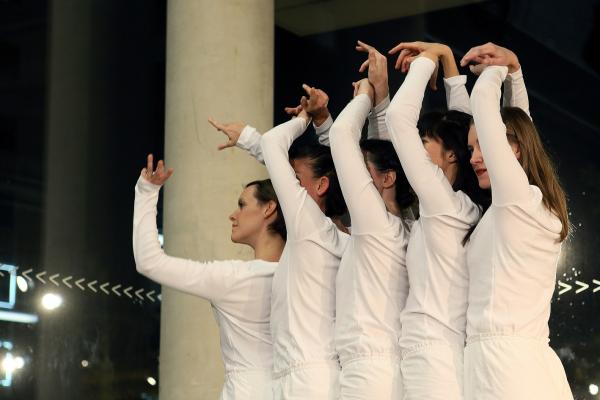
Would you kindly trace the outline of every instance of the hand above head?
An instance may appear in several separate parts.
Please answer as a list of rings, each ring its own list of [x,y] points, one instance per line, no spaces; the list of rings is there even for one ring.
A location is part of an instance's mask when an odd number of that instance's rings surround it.
[[[438,43],[433,43],[416,41],[414,42],[402,42],[389,51],[390,54],[395,54],[399,52],[398,58],[395,64],[395,69],[399,69],[404,73],[408,72],[410,65],[417,57],[422,56],[426,57],[435,62],[437,66],[432,75],[429,85],[433,90],[437,90],[437,79],[439,64],[441,62],[443,67],[445,79],[459,75],[451,48],[446,45]]]
[[[476,74],[480,73],[485,66],[496,65],[508,67],[508,72],[511,73],[515,72],[520,69],[519,61],[515,53],[508,49],[497,45],[493,43],[489,42],[488,43],[471,48],[460,61],[461,66],[465,66],[470,63],[475,63],[475,66],[470,66],[471,71]]]
[[[302,96],[300,103],[297,107],[292,108],[288,106],[285,110],[288,114],[298,116],[304,111],[310,120],[311,117],[315,125],[320,126],[331,115],[327,107],[329,99],[328,95],[323,90],[304,84],[302,86],[306,93],[306,96]]]
[[[367,94],[373,104],[375,96],[375,90],[373,86],[370,82],[368,78],[365,78],[353,83],[352,84],[354,88],[354,93],[353,97],[363,94]]]
[[[173,174],[174,170],[173,168],[168,168],[166,171],[163,160],[159,160],[157,164],[156,170],[153,170],[153,155],[149,154],[147,157],[147,166],[141,170],[141,176],[147,181],[158,186],[162,186],[169,178]]]
[[[212,118],[208,118],[208,122],[219,131],[224,133],[228,138],[227,142],[218,146],[218,150],[222,150],[226,148],[234,147],[238,141],[241,134],[246,124],[241,123],[237,122],[231,123],[220,123]]]
[[[389,95],[387,63],[387,58],[372,46],[360,41],[357,41],[356,50],[360,52],[368,53],[368,59],[362,63],[359,69],[361,73],[368,69],[368,79],[374,89],[375,93],[374,104],[377,105]]]

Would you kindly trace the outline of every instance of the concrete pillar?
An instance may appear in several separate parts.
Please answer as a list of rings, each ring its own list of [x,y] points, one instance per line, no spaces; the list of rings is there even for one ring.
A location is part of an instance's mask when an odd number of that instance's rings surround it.
[[[166,251],[172,255],[199,260],[251,258],[250,250],[231,243],[228,216],[236,206],[237,198],[245,182],[267,176],[264,168],[239,150],[217,151],[217,144],[225,139],[206,122],[208,115],[223,120],[247,121],[263,131],[271,126],[273,111],[274,0],[193,0],[174,0],[167,3],[167,42],[165,148],[166,164],[175,168],[175,173],[165,188],[164,227]],[[162,301],[159,393],[161,400],[196,399],[217,399],[222,386],[223,374],[217,329],[208,302],[164,288]]]

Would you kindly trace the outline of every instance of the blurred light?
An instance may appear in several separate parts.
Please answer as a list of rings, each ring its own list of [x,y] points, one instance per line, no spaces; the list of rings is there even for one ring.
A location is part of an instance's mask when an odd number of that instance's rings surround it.
[[[26,279],[21,276],[17,276],[16,281],[17,286],[21,292],[27,292],[28,288],[28,284]]]
[[[89,362],[87,360],[83,360],[81,361],[81,365],[83,368],[87,368],[89,366]]]
[[[158,237],[159,242],[162,248],[164,245],[164,236],[163,234],[159,234]]]
[[[45,309],[49,310],[53,310],[61,306],[63,301],[62,297],[56,294],[52,293],[46,293],[42,298],[42,305]]]
[[[597,395],[599,392],[599,387],[595,384],[590,384],[589,386],[589,390],[590,394],[595,395]]]
[[[0,321],[5,321],[22,323],[29,324],[38,323],[38,315],[32,314],[10,311],[4,311],[0,310]]]
[[[15,371],[16,367],[16,363],[11,353],[6,353],[1,365],[2,366],[2,370],[7,374],[11,374]]]
[[[157,383],[157,381],[152,377],[148,377],[147,380],[148,384],[152,385],[150,386],[155,386]]]
[[[18,356],[14,358],[14,364],[16,369],[20,369],[24,367],[25,363],[24,359],[22,357]]]

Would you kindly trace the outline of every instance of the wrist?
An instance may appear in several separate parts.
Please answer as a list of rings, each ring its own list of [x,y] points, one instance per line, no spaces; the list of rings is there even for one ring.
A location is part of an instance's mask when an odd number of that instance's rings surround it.
[[[330,114],[329,110],[326,108],[323,110],[318,112],[313,115],[313,124],[316,126],[320,126],[329,118]]]
[[[389,93],[389,88],[387,80],[386,81],[380,84],[376,85],[374,85],[374,105],[378,104],[386,98],[388,97]]]

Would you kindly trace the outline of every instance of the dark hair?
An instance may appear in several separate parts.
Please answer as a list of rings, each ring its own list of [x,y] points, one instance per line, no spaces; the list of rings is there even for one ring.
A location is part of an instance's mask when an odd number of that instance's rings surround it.
[[[397,154],[391,142],[378,139],[365,139],[360,142],[360,148],[368,154],[368,158],[379,172],[385,172],[391,170],[396,171],[395,192],[395,197],[397,204],[400,209],[405,209],[411,206],[415,200],[415,196],[403,170]]]
[[[295,141],[290,148],[289,153],[290,160],[306,158],[310,160],[310,164],[314,177],[328,177],[329,184],[325,199],[325,215],[329,217],[340,217],[347,213],[347,208],[339,183],[331,154],[331,151],[329,147],[319,144],[314,139],[313,141],[307,140],[308,135],[303,135]]]
[[[468,146],[468,134],[472,119],[471,115],[466,113],[454,110],[449,110],[445,112],[436,111],[422,115],[418,123],[419,133],[421,137],[427,137],[435,140],[439,140],[444,150],[453,152],[456,158],[457,174],[454,182],[452,186],[455,191],[459,190],[467,194],[472,201],[484,212],[491,205],[491,198],[490,191],[480,188],[477,177],[470,163],[471,156]],[[469,230],[463,240],[463,246],[468,241],[476,225],[473,225]]]
[[[269,231],[270,231],[281,236],[283,240],[286,240],[287,234],[285,222],[282,211],[270,179],[263,180],[255,180],[245,185],[245,189],[254,186],[255,189],[254,196],[261,205],[272,201],[276,203],[276,219],[268,227]]]

